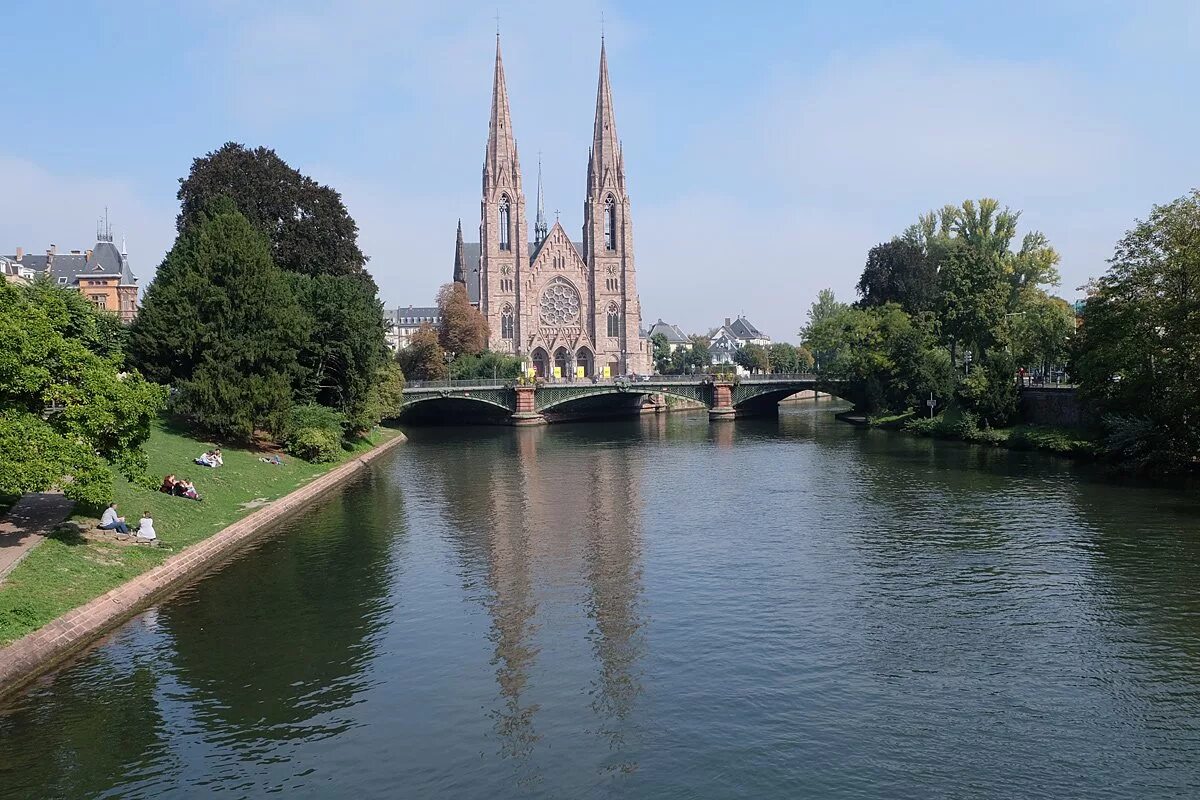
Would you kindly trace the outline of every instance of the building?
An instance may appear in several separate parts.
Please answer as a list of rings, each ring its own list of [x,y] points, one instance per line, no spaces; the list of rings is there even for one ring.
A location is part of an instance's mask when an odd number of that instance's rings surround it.
[[[33,281],[38,273],[33,269],[15,257],[0,256],[0,273],[4,278],[6,282],[15,283],[28,283]]]
[[[485,316],[490,329],[489,349],[522,357],[541,376],[585,376],[651,372],[650,344],[640,325],[641,310],[637,292],[630,202],[620,141],[617,136],[605,49],[602,41],[593,139],[587,165],[582,241],[573,241],[557,221],[549,227],[545,218],[539,169],[536,215],[532,240],[528,235],[526,203],[498,36],[492,100],[482,179],[481,213],[478,243],[463,242],[461,221],[455,245],[454,280],[465,284],[470,298]]]
[[[668,346],[669,352],[673,353],[680,347],[690,347],[691,341],[681,330],[678,326],[667,323],[660,319],[651,326],[648,332],[649,338],[653,338],[656,334],[662,334],[666,339]]]
[[[709,333],[710,351],[713,364],[732,364],[734,355],[738,349],[748,345],[770,346],[772,340],[763,333],[746,318],[739,315],[736,319],[726,318],[724,324]]]
[[[393,352],[407,347],[413,334],[423,325],[430,325],[436,328],[441,324],[440,308],[436,307],[417,307],[409,306],[385,312],[385,334],[388,345]]]
[[[61,254],[53,243],[44,255],[25,254],[19,247],[14,255],[0,257],[3,263],[6,279],[30,280],[39,275],[46,275],[56,284],[77,290],[99,308],[110,310],[118,314],[122,322],[131,322],[136,315],[138,304],[138,281],[131,271],[124,242],[120,250],[115,246],[110,228],[104,226],[98,233],[94,248],[85,251],[73,250]]]

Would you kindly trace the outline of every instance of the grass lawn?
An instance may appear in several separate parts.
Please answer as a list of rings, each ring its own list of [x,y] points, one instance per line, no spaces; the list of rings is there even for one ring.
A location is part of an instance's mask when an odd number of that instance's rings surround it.
[[[174,497],[134,485],[118,476],[115,481],[115,498],[119,513],[135,526],[143,511],[150,511],[159,542],[159,547],[123,545],[107,542],[91,542],[71,533],[56,534],[34,549],[0,585],[0,645],[7,644],[155,566],[173,554],[212,535],[255,510],[264,501],[278,499],[339,464],[311,464],[286,455],[280,467],[258,461],[262,452],[223,446],[224,465],[214,470],[193,464],[193,459],[212,447],[214,443],[193,439],[164,419],[156,423],[146,447],[150,474],[160,480],[166,473],[193,480],[204,502]],[[345,461],[399,434],[398,430],[380,428],[345,453]],[[97,518],[78,508],[73,519],[83,527],[93,527]]]

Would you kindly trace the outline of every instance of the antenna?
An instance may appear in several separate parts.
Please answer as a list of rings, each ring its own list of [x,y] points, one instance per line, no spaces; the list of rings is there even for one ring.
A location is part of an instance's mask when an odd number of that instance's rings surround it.
[[[500,17],[499,10],[497,7],[496,13],[494,18],[496,22],[496,35],[498,39],[500,35]]]
[[[604,42],[605,36],[605,17],[604,12],[605,11],[601,10],[601,18],[600,22],[601,28],[601,33],[602,43]]]

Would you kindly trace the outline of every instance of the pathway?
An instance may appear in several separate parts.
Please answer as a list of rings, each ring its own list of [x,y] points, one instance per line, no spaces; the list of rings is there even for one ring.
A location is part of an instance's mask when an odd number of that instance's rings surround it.
[[[72,508],[73,502],[60,493],[54,492],[25,494],[0,521],[0,582],[35,547],[60,523],[65,520]]]

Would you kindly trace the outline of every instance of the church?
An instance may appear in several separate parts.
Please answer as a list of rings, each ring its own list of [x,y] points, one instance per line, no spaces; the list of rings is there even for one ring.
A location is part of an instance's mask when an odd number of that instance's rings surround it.
[[[470,298],[488,320],[490,350],[520,356],[539,377],[584,378],[651,373],[651,346],[641,326],[641,312],[636,286],[631,213],[621,145],[617,136],[605,49],[602,41],[593,139],[588,159],[582,242],[574,242],[558,222],[548,227],[544,212],[539,168],[536,216],[532,241],[528,235],[525,197],[498,36],[488,139],[482,174],[482,193],[478,243],[465,243],[459,222],[454,259],[454,280],[465,284]]]

